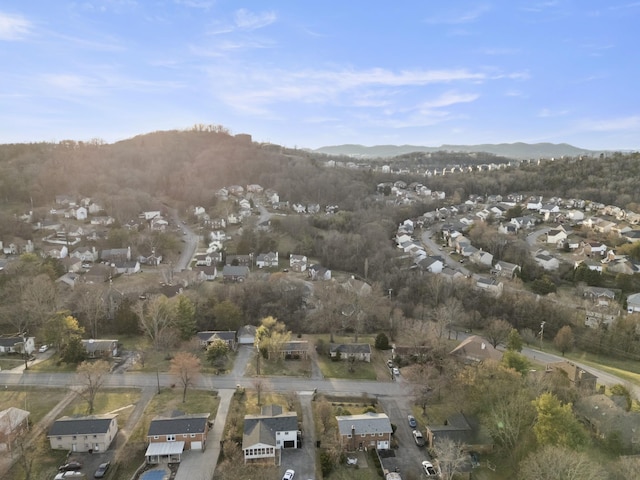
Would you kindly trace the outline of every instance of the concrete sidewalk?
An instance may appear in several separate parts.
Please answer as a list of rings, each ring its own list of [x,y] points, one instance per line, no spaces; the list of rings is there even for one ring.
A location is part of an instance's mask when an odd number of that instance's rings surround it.
[[[222,439],[223,432],[231,401],[235,390],[226,389],[224,390],[219,390],[220,402],[213,426],[210,430],[207,437],[206,448],[205,452],[195,451],[187,451],[183,453],[182,459],[174,480],[208,480],[212,478],[220,455],[220,446]]]

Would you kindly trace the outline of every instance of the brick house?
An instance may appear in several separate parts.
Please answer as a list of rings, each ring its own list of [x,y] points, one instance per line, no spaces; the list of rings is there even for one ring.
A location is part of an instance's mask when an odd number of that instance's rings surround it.
[[[392,430],[389,418],[386,414],[369,412],[364,414],[343,416],[337,416],[339,441],[342,449],[349,451],[360,450],[364,448],[372,448],[380,450],[385,450],[390,448]]]

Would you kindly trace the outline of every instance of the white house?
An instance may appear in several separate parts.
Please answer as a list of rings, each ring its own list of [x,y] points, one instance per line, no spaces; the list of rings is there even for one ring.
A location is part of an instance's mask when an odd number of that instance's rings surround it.
[[[534,256],[535,262],[539,265],[546,270],[555,270],[559,268],[559,260],[551,256],[547,253],[539,253]]]
[[[305,255],[301,255],[291,254],[289,261],[289,266],[292,271],[297,272],[303,272],[306,270],[308,261],[307,257]]]
[[[627,309],[628,313],[631,313],[640,312],[640,293],[634,293],[636,294],[632,294],[627,297]]]
[[[80,207],[75,210],[75,218],[79,221],[83,221],[87,219],[87,209],[84,207]]]
[[[31,354],[35,349],[35,337],[28,337],[24,338],[20,336],[15,336],[13,337],[8,337],[0,338],[0,353],[24,353]]]
[[[245,463],[255,461],[259,462],[267,460],[276,463],[280,455],[279,449],[300,447],[297,415],[296,412],[283,412],[282,407],[275,405],[263,406],[259,415],[245,415],[244,422],[242,449]]]

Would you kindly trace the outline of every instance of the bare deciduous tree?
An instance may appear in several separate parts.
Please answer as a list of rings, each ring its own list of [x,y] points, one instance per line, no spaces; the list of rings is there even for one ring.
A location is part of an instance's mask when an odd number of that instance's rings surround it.
[[[186,394],[189,387],[194,386],[201,373],[201,364],[199,359],[193,354],[186,352],[178,352],[171,361],[170,364],[169,373],[177,377],[177,379],[183,390],[183,404],[186,400]]]
[[[160,349],[163,343],[166,339],[166,332],[171,329],[173,322],[173,312],[172,305],[164,295],[157,295],[150,298],[148,302],[142,302],[137,305],[135,309],[139,319],[141,329],[144,334],[148,336],[156,350]]]
[[[491,344],[496,348],[498,344],[503,343],[507,339],[512,327],[510,323],[504,320],[500,319],[494,319],[490,321],[485,330],[484,335]]]
[[[530,453],[520,465],[519,480],[598,480],[609,477],[608,472],[586,453],[559,446],[545,446],[543,449]]]
[[[256,378],[252,381],[252,385],[256,393],[257,399],[257,405],[261,407],[262,395],[262,394],[266,387],[265,381],[261,378]]]
[[[442,439],[434,444],[433,449],[441,471],[442,478],[446,480],[452,480],[456,474],[460,472],[467,460],[468,456],[464,451],[464,445],[449,439]]]
[[[87,329],[92,338],[99,338],[99,324],[106,314],[106,307],[104,299],[104,289],[93,285],[83,285],[76,291],[76,309],[86,321]]]
[[[104,360],[98,360],[93,362],[85,361],[80,364],[77,369],[77,373],[80,382],[84,387],[80,394],[88,403],[88,414],[93,415],[95,398],[98,392],[103,385],[110,370],[110,364]]]

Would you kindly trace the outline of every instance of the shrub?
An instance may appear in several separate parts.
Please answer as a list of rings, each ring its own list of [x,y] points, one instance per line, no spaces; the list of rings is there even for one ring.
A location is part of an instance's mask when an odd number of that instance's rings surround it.
[[[387,350],[390,348],[389,341],[387,335],[381,332],[376,336],[375,343],[375,348],[379,350]]]

